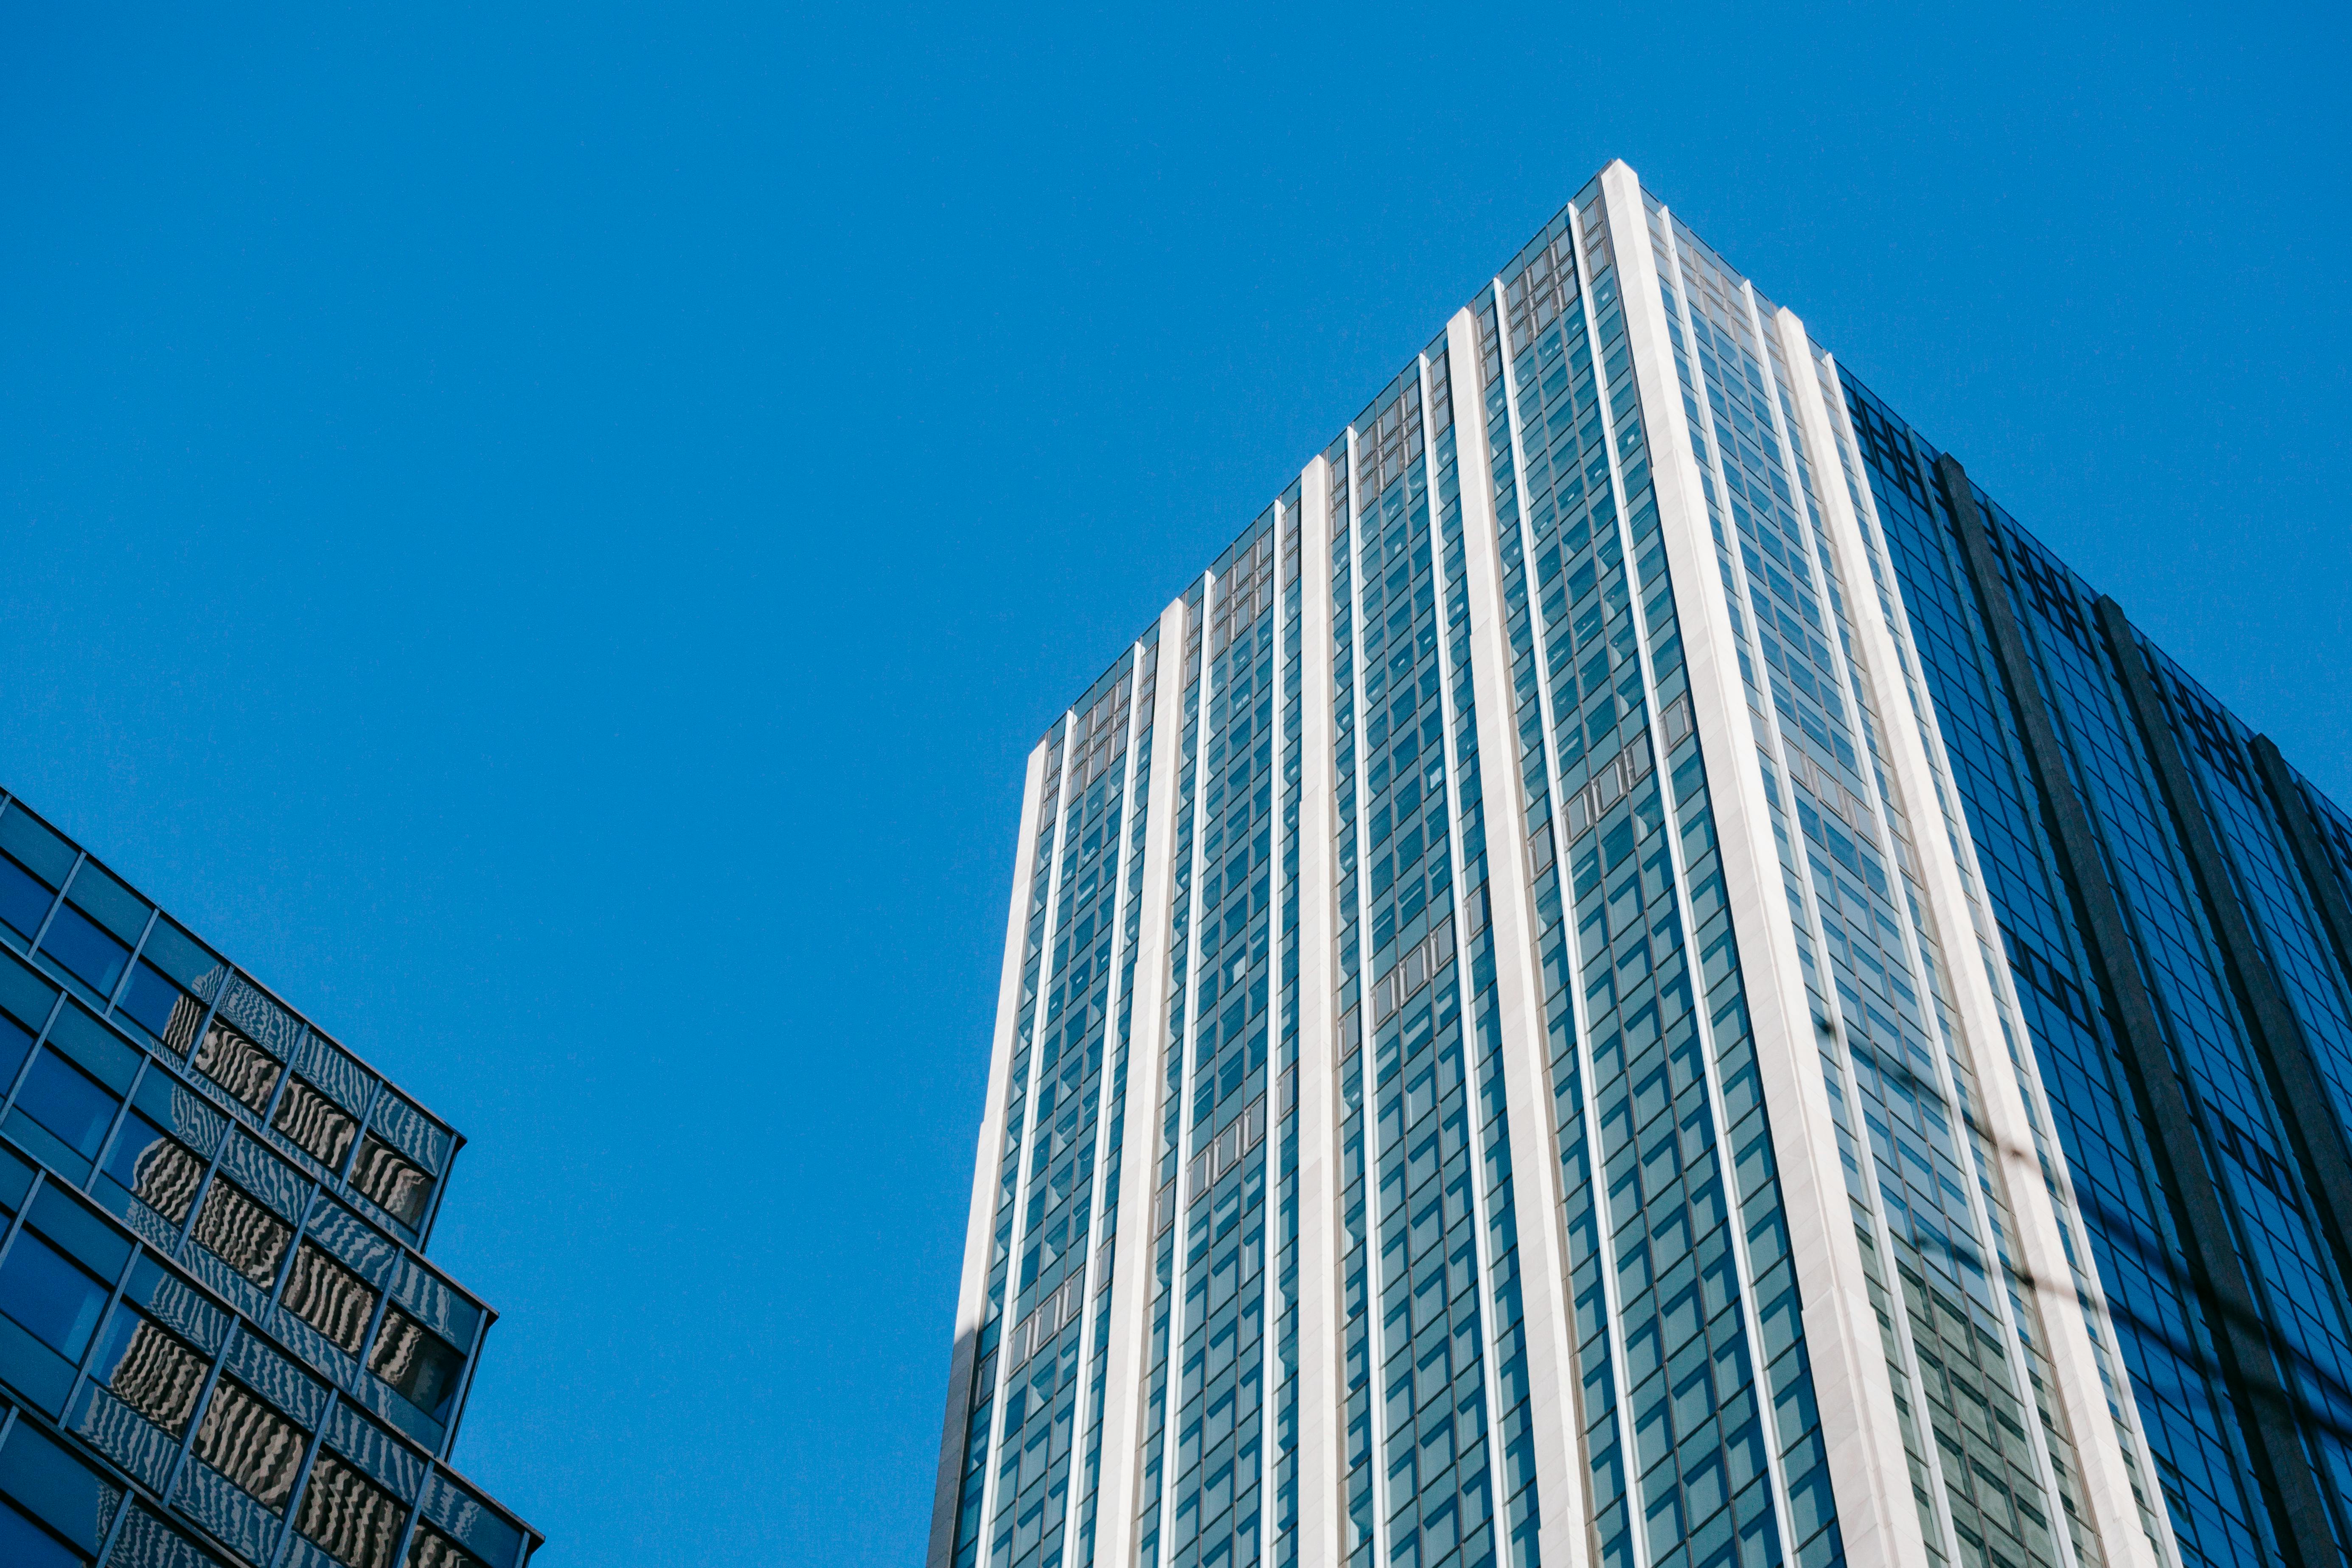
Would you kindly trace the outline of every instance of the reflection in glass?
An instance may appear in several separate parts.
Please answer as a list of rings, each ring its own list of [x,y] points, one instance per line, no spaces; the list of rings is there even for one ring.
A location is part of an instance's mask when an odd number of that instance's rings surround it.
[[[353,1568],[390,1568],[407,1514],[406,1507],[331,1452],[321,1452],[313,1467],[296,1523],[297,1530],[339,1562]]]
[[[146,1117],[134,1110],[129,1114],[106,1166],[107,1173],[130,1192],[175,1226],[184,1221],[203,1175],[205,1163],[194,1152],[157,1129]]]
[[[461,1354],[406,1314],[395,1308],[388,1312],[369,1365],[372,1372],[436,1422],[444,1419],[462,1366]]]
[[[102,1283],[33,1233],[23,1232],[0,1266],[0,1311],[70,1360],[78,1363],[88,1345],[109,1291]]]
[[[359,1353],[377,1303],[377,1292],[313,1242],[307,1242],[299,1250],[280,1300],[285,1306],[351,1355]]]
[[[118,1007],[177,1052],[184,1054],[194,1040],[205,1005],[143,959],[136,966]]]
[[[129,948],[68,901],[58,908],[40,942],[43,950],[60,961],[64,966],[103,996],[110,996],[129,960]]]
[[[389,1145],[371,1135],[364,1142],[351,1176],[352,1184],[399,1221],[414,1228],[422,1221],[431,1186],[429,1176]]]
[[[406,1568],[485,1568],[481,1562],[463,1550],[430,1526],[419,1523],[412,1545]]]
[[[207,1363],[198,1352],[126,1304],[117,1309],[95,1367],[98,1376],[131,1409],[176,1438],[184,1435],[201,1391]]]
[[[332,1171],[339,1170],[358,1126],[354,1118],[299,1076],[288,1087],[271,1125]]]
[[[215,1017],[196,1055],[194,1066],[248,1108],[259,1111],[266,1109],[281,1070],[279,1062],[243,1033]]]
[[[222,1176],[212,1183],[195,1226],[194,1237],[257,1286],[266,1289],[275,1281],[278,1266],[291,1238],[293,1228],[255,1199]]]
[[[119,1102],[116,1097],[52,1049],[45,1048],[36,1060],[18,1096],[16,1106],[85,1159],[95,1159]]]
[[[194,1455],[276,1513],[283,1514],[307,1441],[303,1431],[242,1384],[225,1379],[218,1385],[198,1430]]]

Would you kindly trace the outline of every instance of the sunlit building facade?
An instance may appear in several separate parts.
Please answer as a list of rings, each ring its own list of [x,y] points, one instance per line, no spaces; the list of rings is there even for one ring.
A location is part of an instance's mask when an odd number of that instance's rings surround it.
[[[2335,1564],[2352,1538],[2352,822],[1720,258],[1618,163],[1575,196],[1045,733],[1030,759],[931,1531],[930,1568],[1827,1567],[1840,1562],[1987,1568]]]
[[[18,800],[0,793],[0,1566],[31,1568],[524,1568],[541,1537],[450,1468],[450,1451],[493,1312],[424,1257],[461,1138]]]

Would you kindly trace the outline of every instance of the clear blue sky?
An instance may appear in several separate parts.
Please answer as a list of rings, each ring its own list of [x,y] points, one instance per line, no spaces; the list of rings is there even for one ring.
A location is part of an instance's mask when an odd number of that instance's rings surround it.
[[[459,1449],[462,1465],[549,1532],[562,1564],[907,1564],[922,1548],[1024,753],[1054,716],[1599,164],[1622,155],[1696,227],[2309,772],[2352,797],[2347,634],[2347,28],[2342,6],[1872,7],[1171,8],[1156,14],[583,4],[546,6],[7,8],[0,47],[0,777],[469,1133],[435,1255],[502,1310]]]

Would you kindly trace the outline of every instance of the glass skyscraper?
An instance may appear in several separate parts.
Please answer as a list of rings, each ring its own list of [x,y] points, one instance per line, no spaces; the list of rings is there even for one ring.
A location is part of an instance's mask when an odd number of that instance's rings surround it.
[[[2352,1539],[2352,822],[1692,232],[1617,163],[1547,226],[1051,727],[1030,758],[931,1534],[930,1568],[1703,1568],[1897,1563],[1951,1568],[2322,1568]]]
[[[424,1257],[461,1137],[17,801],[0,793],[0,1568],[524,1568],[541,1538],[449,1468],[450,1450],[492,1311]]]

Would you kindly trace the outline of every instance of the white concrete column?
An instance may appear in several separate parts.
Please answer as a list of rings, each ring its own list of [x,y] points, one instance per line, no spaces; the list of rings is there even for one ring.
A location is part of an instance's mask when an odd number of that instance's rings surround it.
[[[1924,1564],[1927,1560],[1890,1382],[1845,1189],[1811,1009],[1806,996],[1725,594],[1672,353],[1657,269],[1637,177],[1622,161],[1603,171],[1601,184],[1633,368],[1648,432],[1654,485],[1721,856],[1802,1310],[1802,1320],[1845,1552],[1858,1564]]]

